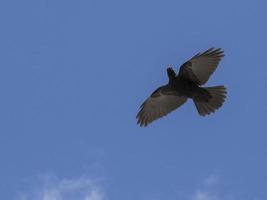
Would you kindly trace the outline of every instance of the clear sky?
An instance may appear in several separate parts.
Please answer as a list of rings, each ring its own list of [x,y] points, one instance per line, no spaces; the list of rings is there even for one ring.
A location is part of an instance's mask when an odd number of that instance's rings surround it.
[[[267,194],[267,93],[266,24],[267,14],[266,9],[267,3],[263,1],[174,0],[157,1],[153,0],[73,0],[11,0],[0,2],[0,90],[1,94],[0,101],[0,199],[7,200],[175,200],[267,200]],[[135,116],[140,105],[154,89],[167,82],[166,68],[167,64],[173,64],[176,70],[185,61],[195,54],[212,46],[224,48],[225,56],[207,86],[224,84],[228,90],[227,100],[221,109],[208,117],[200,117],[191,101],[166,117],[156,121],[146,128],[137,127]]]

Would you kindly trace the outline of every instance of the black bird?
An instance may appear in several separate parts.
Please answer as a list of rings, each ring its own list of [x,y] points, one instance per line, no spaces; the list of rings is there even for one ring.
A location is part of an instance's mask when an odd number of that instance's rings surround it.
[[[175,71],[170,67],[167,68],[167,72],[169,80],[168,84],[162,86],[155,90],[147,100],[140,106],[140,110],[137,115],[137,123],[141,126],[145,126],[157,119],[166,115],[182,105],[190,98],[194,101],[198,113],[202,116],[208,115],[218,109],[222,106],[227,93],[225,86],[205,87],[200,87],[207,82],[210,76],[216,69],[220,61],[224,55],[224,51],[219,48],[211,48],[202,53],[198,53],[180,67],[179,73],[176,75]]]

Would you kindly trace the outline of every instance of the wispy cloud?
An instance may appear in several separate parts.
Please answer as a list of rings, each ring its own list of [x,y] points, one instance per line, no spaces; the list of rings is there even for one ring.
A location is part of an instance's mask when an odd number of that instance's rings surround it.
[[[196,191],[192,198],[192,200],[222,200],[215,194],[213,194],[206,191],[198,190],[200,191]]]
[[[70,179],[60,179],[54,176],[43,176],[41,183],[36,186],[29,192],[24,192],[19,194],[17,200],[107,200],[106,196],[103,190],[98,181],[90,179],[91,178],[81,177]]]
[[[190,199],[193,200],[234,200],[233,196],[222,192],[220,177],[216,175],[211,175],[209,176],[203,180],[202,184],[197,188],[193,194]]]
[[[220,179],[218,175],[210,174],[212,175],[209,175],[205,180],[204,178],[203,185],[206,186],[210,186],[214,187],[216,185],[220,182]]]

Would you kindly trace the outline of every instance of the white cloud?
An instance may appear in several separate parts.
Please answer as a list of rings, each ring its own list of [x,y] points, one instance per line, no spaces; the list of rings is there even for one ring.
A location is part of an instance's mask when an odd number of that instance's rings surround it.
[[[220,199],[217,195],[209,193],[210,192],[204,191],[197,191],[194,195],[192,199],[193,200],[220,200]]]
[[[102,193],[97,191],[98,190],[92,190],[90,194],[88,194],[85,198],[85,200],[101,200],[105,199],[103,194]]]
[[[205,180],[204,178],[203,184],[206,186],[213,186],[217,184],[218,182],[219,184],[219,176],[217,175],[211,174],[213,175],[208,176]]]
[[[232,196],[234,195],[225,194],[227,193],[223,192],[223,186],[221,183],[220,177],[216,175],[211,175],[209,176],[203,180],[202,184],[197,188],[191,197],[190,200],[232,200],[236,199]]]
[[[90,179],[91,178],[81,177],[73,179],[59,179],[53,176],[44,176],[42,179],[41,184],[38,184],[38,186],[33,188],[31,191],[24,193],[19,194],[17,199],[20,200],[106,200],[105,194],[99,184],[98,181]]]

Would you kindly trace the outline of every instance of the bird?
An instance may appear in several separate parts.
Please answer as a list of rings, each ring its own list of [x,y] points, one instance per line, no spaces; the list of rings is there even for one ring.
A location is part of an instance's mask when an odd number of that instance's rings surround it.
[[[138,125],[144,127],[156,120],[168,114],[183,105],[188,99],[192,99],[196,108],[196,109],[200,116],[206,116],[218,110],[223,104],[225,100],[227,92],[225,85],[221,85],[210,87],[201,87],[205,84],[216,69],[219,63],[224,56],[224,51],[220,48],[216,48],[212,47],[203,52],[198,53],[190,59],[180,66],[179,72],[176,74],[171,65],[167,66],[168,83],[156,89],[141,105],[136,116]]]

